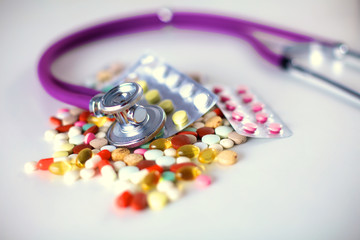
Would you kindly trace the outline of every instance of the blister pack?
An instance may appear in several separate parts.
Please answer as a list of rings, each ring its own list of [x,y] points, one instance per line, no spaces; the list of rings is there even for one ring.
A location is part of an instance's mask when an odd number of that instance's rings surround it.
[[[245,86],[239,86],[235,89],[229,87],[213,85],[209,88],[212,88],[213,92],[218,95],[220,99],[217,104],[223,113],[237,133],[250,137],[261,138],[275,138],[288,137],[292,135],[291,131],[274,111],[257,95]]]
[[[158,58],[152,55],[145,55],[138,60],[136,64],[127,71],[117,80],[116,84],[123,82],[137,82],[143,89],[144,95],[140,101],[142,105],[149,105],[156,104],[163,108],[167,116],[165,124],[163,137],[170,137],[188,126],[207,112],[218,101],[218,97],[213,93],[186,75],[182,73]]]

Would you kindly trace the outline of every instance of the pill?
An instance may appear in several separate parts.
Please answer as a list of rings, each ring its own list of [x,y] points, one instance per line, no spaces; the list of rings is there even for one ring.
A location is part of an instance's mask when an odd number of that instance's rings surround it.
[[[178,188],[174,187],[169,189],[165,192],[165,193],[170,201],[174,201],[178,200],[181,196],[182,193],[181,192]]]
[[[149,191],[155,188],[159,180],[161,175],[160,174],[158,171],[149,171],[145,177],[142,180],[140,184],[142,190],[145,191]],[[141,171],[145,171],[145,168],[144,170]]]
[[[255,117],[257,121],[257,122],[262,123],[262,124],[266,122],[268,118],[268,114],[260,112],[261,113],[257,113]]]
[[[239,85],[236,89],[236,90],[238,94],[243,94],[247,92],[248,91],[248,87],[243,85]]]
[[[169,140],[164,138],[160,138],[158,139],[157,139],[151,142],[149,146],[150,149],[158,149],[164,151],[166,149],[170,148],[172,146],[172,142]]]
[[[193,83],[187,83],[183,85],[182,85],[179,90],[179,94],[184,98],[188,98],[188,97],[192,96],[195,87]]]
[[[91,179],[91,178],[95,176],[95,170],[91,168],[84,168],[80,170],[80,177],[85,180]]]
[[[72,168],[71,164],[69,162],[65,161],[57,161],[59,162],[54,162],[50,165],[48,170],[52,173],[58,175],[64,175],[66,172],[71,170]]]
[[[198,129],[197,128],[197,132],[200,139],[204,136],[210,134],[214,134],[215,132],[215,130],[213,128],[209,127],[203,127]]]
[[[191,159],[192,158],[197,158],[199,154],[200,150],[198,147],[188,144],[190,145],[184,145],[177,149],[177,157],[179,157],[183,156],[187,157]]]
[[[66,156],[61,156],[63,157],[57,157],[53,158],[54,162],[63,161],[67,161],[70,159]]]
[[[240,144],[245,143],[247,139],[246,136],[241,135],[234,131],[228,134],[228,138],[232,140],[235,144]]]
[[[234,146],[234,142],[230,139],[224,139],[220,140],[220,145],[224,147],[222,148],[228,149],[233,147]]]
[[[37,162],[37,168],[41,170],[48,170],[50,165],[54,162],[53,158],[44,158],[46,159],[42,159]]]
[[[253,123],[249,122],[247,124],[246,122],[243,126],[244,131],[246,131],[248,133],[253,134],[257,129],[257,125]]]
[[[193,125],[194,128],[198,129],[203,127],[206,125],[202,122],[194,122]]]
[[[208,148],[208,144],[207,144],[203,142],[197,142],[192,145],[199,147],[200,151],[204,150],[204,149]]]
[[[215,112],[211,111],[209,112],[204,115],[202,120],[200,120],[201,118],[196,121],[204,121],[205,122],[209,119],[215,116],[217,116],[217,114]]]
[[[147,201],[150,208],[150,209],[155,210],[159,210],[163,209],[166,206],[168,199],[166,194],[161,192],[156,191],[152,191],[154,192],[149,193],[147,197]]]
[[[140,162],[136,165],[136,166],[141,170],[152,166],[157,164],[155,162],[154,160],[144,160]]]
[[[172,171],[171,173],[173,174],[174,178],[174,180],[170,181],[168,180],[164,180],[159,182],[156,187],[157,191],[162,192],[166,192],[170,189],[174,187],[175,187],[175,185],[173,181],[175,180],[175,174]]]
[[[191,144],[191,142],[188,136],[184,135],[177,135],[171,138],[171,143],[173,148],[176,149],[180,148],[181,146]]]
[[[44,135],[44,139],[48,142],[53,141],[58,132],[55,130],[52,129],[50,130],[45,131]]]
[[[135,166],[144,159],[143,155],[134,153],[133,154],[129,154],[124,157],[123,161],[129,166]]]
[[[86,136],[80,135],[76,135],[78,136],[74,136],[69,139],[69,143],[76,145],[80,145],[84,143],[85,137]]]
[[[193,100],[195,107],[201,111],[206,110],[209,106],[210,102],[211,103],[209,95],[206,93],[200,93],[196,95]]]
[[[236,110],[232,112],[232,119],[236,120],[237,121],[242,121],[244,117],[244,115],[241,111],[237,110]]]
[[[133,196],[130,191],[126,191],[124,192],[117,197],[115,201],[116,206],[117,206],[121,208],[125,208],[129,206],[130,206],[131,202],[133,198]]]
[[[157,104],[161,99],[159,91],[157,89],[154,89],[150,90],[145,93],[145,97],[146,101],[150,104]]]
[[[84,138],[84,142],[85,144],[89,144],[92,140],[96,138],[94,133],[89,132],[89,133],[86,134]]]
[[[95,137],[98,138],[105,138],[106,137],[106,133],[104,132],[100,132],[96,133]]]
[[[209,134],[204,136],[201,138],[201,141],[209,145],[213,144],[221,142],[220,141],[220,137],[217,135],[213,134]]]
[[[155,160],[159,157],[163,156],[163,151],[156,149],[152,149],[154,150],[149,150],[144,153],[144,156],[146,160]]]
[[[176,180],[175,174],[173,172],[169,171],[164,171],[161,175],[161,179],[159,180],[164,181],[172,181],[172,182]]]
[[[114,145],[106,145],[100,148],[102,149],[99,150],[108,150],[110,152],[114,151],[116,148]]]
[[[249,94],[246,94],[242,95],[242,101],[245,103],[250,103],[253,99],[253,95]]]
[[[201,170],[196,166],[184,166],[180,168],[175,172],[176,177],[178,180],[191,181],[195,179],[201,174]]]
[[[195,183],[198,187],[203,188],[204,188],[210,185],[211,183],[211,177],[207,175],[202,174],[200,175],[195,179]]]
[[[231,165],[237,162],[237,157],[238,157],[237,153],[231,150],[224,150],[217,155],[215,160],[221,164],[224,165]]]
[[[191,159],[187,157],[182,156],[177,158],[176,159],[176,164],[186,163],[187,162],[191,162]]]
[[[226,119],[223,120],[223,125],[226,126],[230,126],[230,122]]]
[[[198,161],[202,163],[209,164],[213,162],[215,158],[218,153],[218,151],[212,148],[208,148],[200,152],[198,159]]]
[[[112,161],[111,163],[114,168],[117,173],[121,168],[126,166],[126,163],[122,161]]]
[[[186,135],[189,139],[191,144],[193,144],[197,142],[197,137],[191,134],[186,134],[185,137]]]
[[[182,131],[176,134],[179,135],[192,135],[196,137],[198,137],[198,135],[196,131]]]
[[[61,119],[57,118],[52,116],[52,117],[49,118],[49,120],[50,124],[54,126],[55,127],[57,127],[62,125],[62,123]]]
[[[187,123],[188,119],[187,112],[184,110],[180,110],[176,112],[175,112],[172,117],[172,119],[174,123],[174,124],[179,125],[185,125]]]
[[[146,81],[144,80],[139,80],[135,82],[138,83],[142,89],[145,94],[148,90],[148,85]]]
[[[108,144],[108,143],[107,139],[103,138],[97,138],[95,139],[94,139],[89,143],[93,148],[98,149],[99,149],[104,146]]]
[[[262,103],[255,103],[251,105],[251,108],[253,112],[258,112],[262,110],[263,110],[264,106]]]
[[[118,148],[116,149],[111,152],[111,156],[113,161],[124,161],[125,156],[129,155],[130,154],[130,150],[126,148]]]
[[[145,149],[149,149],[149,147],[151,142],[147,142],[149,143],[143,144],[139,147]]]
[[[31,173],[37,170],[38,169],[37,166],[37,162],[35,161],[31,161],[26,163],[25,163],[24,167],[24,171],[27,173]]]
[[[268,128],[270,133],[272,134],[276,134],[280,133],[280,132],[282,128],[281,124],[277,123],[272,123],[270,124],[269,124]]]
[[[216,128],[215,129],[215,134],[223,138],[227,138],[229,133],[231,133],[233,130],[233,128],[228,126],[220,126]]]
[[[69,131],[69,129],[74,125],[63,125],[65,126],[60,126],[55,129],[57,131],[60,133],[64,133]]]
[[[67,184],[71,184],[78,180],[80,177],[80,171],[78,170],[70,170],[72,171],[67,171],[64,175],[64,180]]]
[[[84,121],[78,121],[74,123],[74,126],[81,127],[81,128],[87,123]]]
[[[103,178],[108,181],[112,181],[116,180],[117,176],[117,175],[113,167],[111,166],[113,165],[106,165],[102,167],[100,171]]]
[[[77,116],[81,114],[84,110],[76,107],[73,107],[69,109],[69,113],[72,115]]]
[[[59,133],[55,135],[54,140],[67,140],[68,138],[68,134],[64,133]]]
[[[98,149],[92,149],[93,154],[96,154],[100,152],[100,150]]]
[[[170,167],[170,171],[175,172],[181,168],[185,166],[193,166],[197,167],[197,165],[192,162],[186,162],[182,163],[179,163],[175,164]]]
[[[92,152],[89,148],[84,148],[86,149],[81,150],[78,154],[76,158],[76,167],[77,165],[80,169],[81,168],[85,167],[85,162],[91,158],[93,153]]]
[[[146,208],[147,208],[147,198],[146,194],[145,194],[141,192],[137,192],[139,193],[135,193],[131,202],[131,208],[138,211],[142,210]]]
[[[172,157],[176,157],[176,149],[173,148],[169,148],[164,150],[164,155],[167,156]]]
[[[169,167],[174,164],[176,163],[174,162],[176,162],[174,157],[166,156],[160,156],[162,157],[158,157],[155,162],[156,162],[157,165],[164,167]]]
[[[87,123],[82,126],[83,131],[86,131],[84,133],[89,129],[92,127],[96,127],[95,124],[91,123]]]
[[[82,134],[82,129],[80,127],[74,126],[70,128],[68,134],[69,138],[71,138],[78,135]]]
[[[91,114],[89,111],[83,111],[79,116],[79,121],[83,121],[86,122],[88,118]]]
[[[174,107],[172,101],[170,99],[166,99],[162,101],[157,105],[160,107],[164,110],[166,114],[167,114],[171,113],[174,109]]]
[[[114,190],[115,194],[121,194],[126,191],[128,191],[133,194],[138,190],[137,186],[132,183],[128,181],[118,180],[117,179],[114,183]]]
[[[72,125],[76,122],[78,118],[76,116],[70,115],[62,119],[62,125]]]
[[[218,151],[218,152],[223,151],[223,146],[220,144],[216,144],[218,143],[209,145],[210,150],[211,149],[214,149]]]
[[[213,91],[216,95],[217,94],[223,91],[223,88],[219,86],[215,86],[214,88],[213,86]]]
[[[148,149],[139,148],[135,150],[134,149],[134,153],[144,155],[147,150]]]
[[[126,180],[130,179],[131,175],[134,173],[140,171],[138,170],[140,169],[135,166],[126,166],[124,167],[123,167],[119,170],[118,175],[120,180]]]
[[[92,146],[87,144],[81,144],[76,146],[75,146],[72,151],[73,151],[73,153],[77,154],[83,149],[87,148],[92,149]]]
[[[227,101],[225,104],[226,109],[230,111],[234,111],[236,109],[237,105],[236,103],[230,100],[231,101]]]
[[[68,152],[72,151],[72,150],[74,147],[74,145],[66,142],[60,145],[56,146],[54,150],[57,151],[63,151]]]
[[[55,158],[62,157],[66,157],[70,154],[66,151],[57,151],[53,153],[52,157]]]
[[[225,94],[221,94],[220,97],[220,101],[224,103],[230,100],[231,99],[229,95]]]
[[[222,118],[218,116],[215,116],[211,118],[206,121],[205,124],[206,127],[215,128],[221,125],[222,123]]]
[[[101,161],[101,157],[98,155],[96,155],[92,157],[86,161],[85,162],[84,166],[86,167],[84,168],[88,168],[92,169],[97,167],[99,162]]]

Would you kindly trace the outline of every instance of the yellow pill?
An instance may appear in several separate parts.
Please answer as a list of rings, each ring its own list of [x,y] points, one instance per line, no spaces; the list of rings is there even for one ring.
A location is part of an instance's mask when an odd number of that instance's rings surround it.
[[[93,153],[91,149],[87,148],[83,149],[78,153],[78,154],[76,158],[76,162],[75,163],[77,167],[82,168],[84,167],[86,161],[92,157]]]
[[[162,101],[157,105],[160,107],[164,110],[166,114],[171,113],[174,109],[174,107],[172,101],[169,99],[167,99]]]
[[[150,149],[158,149],[164,151],[164,150],[172,147],[172,144],[170,140],[168,139],[162,138],[158,138],[160,139],[157,139],[151,142],[149,146]]]
[[[66,157],[70,154],[66,151],[59,151],[55,152],[52,156],[54,158],[62,157]]]
[[[149,91],[145,94],[145,98],[149,104],[155,104],[159,102],[161,100],[160,95],[158,90],[154,89],[153,89]]]
[[[187,122],[188,118],[186,111],[182,110],[175,112],[172,117],[172,119],[174,123],[174,124],[179,125],[183,125]]]
[[[168,198],[166,194],[161,192],[156,191],[152,191],[154,192],[149,193],[147,197],[147,201],[149,205],[150,209],[155,210],[160,210],[165,207],[168,201]]]
[[[201,170],[198,167],[194,166],[184,166],[177,170],[175,175],[178,180],[182,180],[189,181],[193,180],[201,174]]]
[[[94,124],[98,127],[102,127],[108,120],[108,118],[106,117],[101,117],[89,116],[87,120],[89,124],[90,123]]]
[[[143,191],[149,191],[155,188],[159,180],[161,175],[160,174],[158,171],[153,171],[149,173],[148,173],[141,182],[141,184],[140,184]]]
[[[209,164],[213,162],[216,157],[217,153],[218,153],[215,149],[211,148],[207,148],[200,152],[200,153],[198,158],[199,162]]]
[[[189,144],[185,145],[184,145],[177,149],[177,157],[181,157],[183,156],[187,157],[191,159],[192,158],[197,158],[199,155],[200,150],[199,147]]]
[[[48,170],[52,173],[58,175],[64,175],[66,172],[71,170],[72,169],[72,165],[67,161],[57,161],[59,162],[54,162],[50,165]]]
[[[148,90],[148,86],[146,81],[144,80],[140,80],[135,82],[138,83],[141,87],[142,88],[144,93],[146,93]]]

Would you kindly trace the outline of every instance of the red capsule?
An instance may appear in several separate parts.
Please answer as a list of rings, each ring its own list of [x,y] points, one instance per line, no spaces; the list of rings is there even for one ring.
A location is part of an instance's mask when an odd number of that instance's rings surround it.
[[[157,165],[155,165],[145,168],[146,169],[150,172],[155,171],[159,171],[157,172],[161,173],[163,172],[163,168],[161,166]]]
[[[185,135],[189,134],[194,136],[197,137],[198,136],[197,132],[189,131],[184,131],[180,132],[176,135]]]
[[[97,134],[96,133],[98,132],[99,128],[95,125],[86,130],[83,134],[85,136],[89,133]]]
[[[212,128],[208,127],[203,127],[198,129],[197,128],[197,133],[200,139],[204,136],[210,134],[214,134],[215,132],[216,131]]]
[[[105,149],[106,150],[103,150],[96,154],[98,155],[103,159],[109,160],[111,156],[111,155],[110,151],[109,151]]]
[[[180,135],[182,134],[178,135],[177,135],[171,138],[171,143],[173,148],[176,149],[180,148],[181,146],[191,144],[190,138],[185,135]]]
[[[138,170],[141,170],[145,168],[152,167],[150,166],[156,165],[155,161],[149,160],[144,160],[140,161],[136,166],[140,169]]]
[[[81,145],[77,145],[72,149],[73,153],[77,154],[82,150],[86,148],[93,149],[93,147],[91,145],[87,144],[79,144]]]
[[[219,108],[217,108],[212,111],[215,112],[218,116],[223,117],[224,116],[222,112]]]
[[[60,133],[68,132],[71,127],[75,125],[72,124],[67,125],[61,126],[60,126],[55,129]]]
[[[105,159],[100,160],[97,164],[97,168],[98,167],[100,171],[101,169],[101,168],[107,165],[111,165],[109,161]]]
[[[83,121],[87,122],[88,117],[90,116],[90,112],[89,111],[86,111],[82,112],[79,116],[79,121]]]
[[[147,206],[147,197],[145,193],[140,192],[135,194],[134,194],[132,199],[131,204],[132,209],[139,211],[145,209]]]
[[[37,162],[37,168],[41,170],[48,170],[50,165],[54,162],[53,158],[45,158],[47,159],[42,159]]]
[[[131,203],[133,199],[133,195],[128,191],[126,191],[124,192],[116,198],[115,203],[118,207],[122,208],[126,208],[126,207],[130,206]]]
[[[52,118],[51,116],[49,120],[50,122],[53,126],[57,127],[62,125],[62,121],[61,120],[57,118],[52,116]]]
[[[170,167],[170,171],[175,172],[179,169],[185,166],[194,166],[196,167],[197,165],[191,162],[183,162],[185,163],[175,164]]]

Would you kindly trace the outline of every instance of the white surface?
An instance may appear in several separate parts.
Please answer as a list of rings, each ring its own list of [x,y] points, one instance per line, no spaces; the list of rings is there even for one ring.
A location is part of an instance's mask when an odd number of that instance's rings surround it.
[[[1,197],[0,204],[0,239],[196,239],[360,239],[360,188],[359,107],[347,103],[322,90],[317,89],[274,68],[259,58],[244,42],[225,36],[195,32],[165,30],[160,32],[146,33],[108,40],[86,46],[63,57],[54,67],[56,74],[71,81],[81,80],[106,63],[118,59],[132,63],[147,49],[153,50],[177,68],[187,72],[198,71],[207,74],[211,81],[234,85],[238,83],[247,84],[255,88],[291,128],[294,134],[291,138],[276,140],[253,140],[236,148],[241,158],[236,165],[226,168],[215,167],[211,174],[215,178],[213,186],[205,190],[193,190],[177,202],[158,212],[147,211],[139,213],[128,211],[116,211],[113,206],[114,194],[96,181],[78,182],[68,187],[61,179],[42,172],[26,175],[23,171],[24,163],[51,155],[51,147],[42,139],[43,133],[48,127],[48,117],[64,105],[51,98],[42,89],[36,77],[36,64],[41,53],[51,41],[83,25],[144,9],[156,9],[160,6],[183,6],[188,9],[208,9],[247,17],[313,34],[347,42],[355,48],[360,49],[360,5],[358,1],[298,1],[196,1],[130,1],[28,1],[0,1],[0,7],[1,123],[2,128],[0,182]]]

